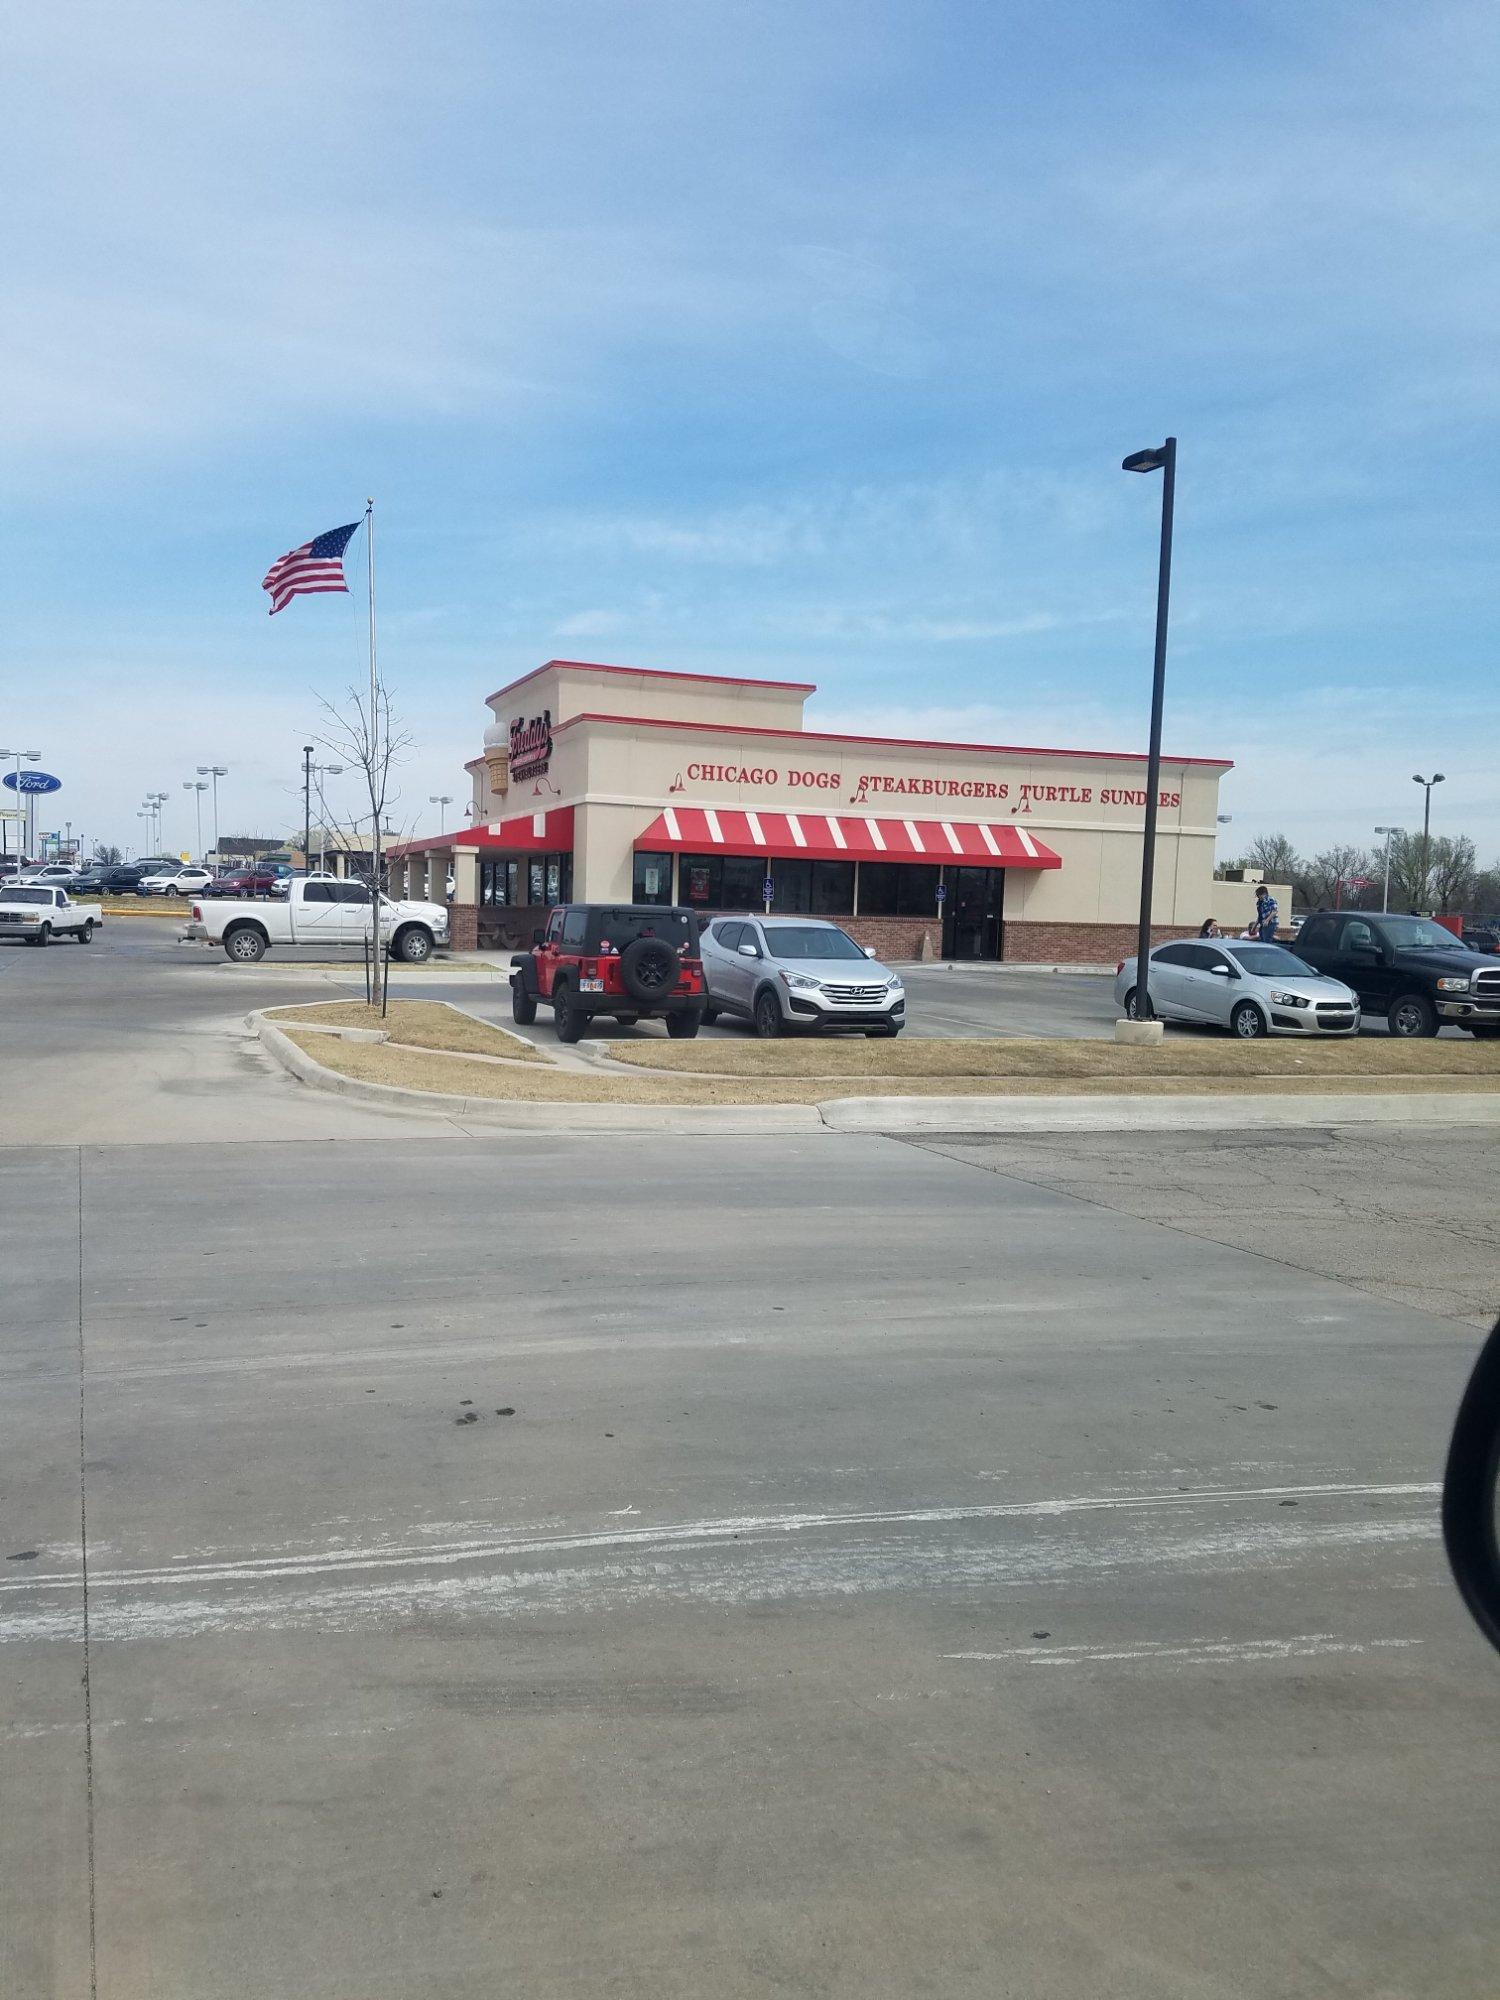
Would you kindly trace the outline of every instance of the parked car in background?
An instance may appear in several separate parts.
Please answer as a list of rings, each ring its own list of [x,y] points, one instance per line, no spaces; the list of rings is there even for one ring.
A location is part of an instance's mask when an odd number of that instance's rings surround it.
[[[1461,942],[1470,949],[1483,954],[1500,954],[1500,925],[1485,923],[1471,923],[1464,926],[1461,935]]]
[[[229,897],[243,899],[269,896],[277,879],[275,871],[255,866],[224,870],[216,875],[205,885],[202,894],[208,897]]]
[[[369,885],[357,882],[299,879],[290,883],[285,901],[262,901],[243,911],[225,899],[194,902],[190,933],[222,945],[228,958],[240,963],[256,963],[274,944],[358,946],[371,935],[373,921]],[[380,897],[380,937],[396,958],[416,964],[429,959],[435,946],[448,942],[450,916],[445,905],[422,902],[396,902]]]
[[[762,1038],[773,1038],[789,1031],[855,1029],[872,1036],[895,1036],[905,1025],[905,983],[835,923],[812,918],[744,917],[714,918],[703,935],[702,952],[707,1000],[704,1019],[711,1022],[721,1012],[750,1022]]]
[[[1319,975],[1289,949],[1277,944],[1235,939],[1170,942],[1152,949],[1149,961],[1148,994],[1151,1014],[1164,1020],[1222,1027],[1244,1040],[1268,1035],[1355,1035],[1362,1017],[1356,993],[1340,980]],[[1140,1018],[1136,956],[1119,963],[1114,990],[1116,1003],[1128,1019]]]
[[[200,867],[179,865],[174,870],[142,876],[137,886],[137,894],[142,896],[171,895],[190,897],[200,894],[212,878],[210,872]]]
[[[104,893],[117,894],[134,893],[143,875],[152,872],[156,864],[130,863],[108,865],[99,871],[100,886]]]
[[[72,881],[77,871],[73,863],[38,864],[22,871],[15,877],[18,882],[35,885],[50,885],[66,888]]]
[[[95,928],[102,922],[102,911],[97,904],[75,903],[65,889],[52,885],[15,883],[0,886],[0,937],[14,938],[43,948],[58,937],[71,936],[84,945],[91,941]]]
[[[1309,917],[1294,943],[1295,953],[1317,971],[1342,980],[1358,992],[1366,1016],[1385,1016],[1392,1034],[1404,1037],[1431,1037],[1444,1024],[1460,1026],[1480,1037],[1500,1036],[1500,968],[1491,956],[1471,949],[1443,925],[1419,916],[1344,912],[1321,912]]]

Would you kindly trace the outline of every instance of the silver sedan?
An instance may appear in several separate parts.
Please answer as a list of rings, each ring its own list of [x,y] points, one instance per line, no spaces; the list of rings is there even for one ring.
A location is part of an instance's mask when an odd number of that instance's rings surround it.
[[[1358,996],[1341,982],[1316,973],[1301,959],[1277,944],[1235,939],[1204,939],[1169,943],[1152,949],[1148,985],[1151,1012],[1160,1019],[1225,1027],[1243,1040],[1276,1034],[1325,1036],[1357,1034],[1361,1022]],[[1115,1001],[1129,1019],[1139,1018],[1135,956],[1121,963],[1114,985]]]

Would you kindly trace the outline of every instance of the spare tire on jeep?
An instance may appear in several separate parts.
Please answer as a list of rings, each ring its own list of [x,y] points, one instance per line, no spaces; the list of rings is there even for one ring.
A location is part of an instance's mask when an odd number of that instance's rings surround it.
[[[676,951],[664,939],[642,936],[627,946],[620,958],[620,978],[626,994],[646,1008],[658,1004],[670,994],[678,982],[680,968]]]

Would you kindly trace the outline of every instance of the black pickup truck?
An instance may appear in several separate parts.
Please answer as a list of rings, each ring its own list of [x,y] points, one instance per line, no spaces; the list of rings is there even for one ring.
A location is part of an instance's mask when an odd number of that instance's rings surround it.
[[[1500,966],[1494,957],[1471,949],[1441,925],[1420,916],[1343,912],[1320,912],[1307,918],[1288,948],[1319,972],[1344,982],[1358,994],[1364,1016],[1384,1015],[1392,1034],[1404,1037],[1431,1037],[1443,1025],[1456,1025],[1478,1036],[1500,1035]]]

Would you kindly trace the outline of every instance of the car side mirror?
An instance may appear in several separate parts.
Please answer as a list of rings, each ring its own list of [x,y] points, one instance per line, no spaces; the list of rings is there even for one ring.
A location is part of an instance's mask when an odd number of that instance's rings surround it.
[[[1457,1414],[1444,1476],[1442,1503],[1442,1528],[1448,1559],[1462,1597],[1484,1636],[1500,1651],[1500,1542],[1497,1538],[1497,1471],[1500,1467],[1500,1326],[1499,1322],[1481,1349]]]
[[[761,955],[758,946],[753,943],[743,943],[738,948],[739,954],[757,960]]]
[[[872,947],[866,947],[863,952],[867,959],[875,959],[877,955],[876,948]]]
[[[1381,962],[1382,955],[1377,947],[1366,945],[1351,946],[1350,955],[1352,959],[1365,963],[1377,964]]]
[[[1229,979],[1237,978],[1238,974],[1226,963],[1213,965],[1210,970],[1214,975]]]

